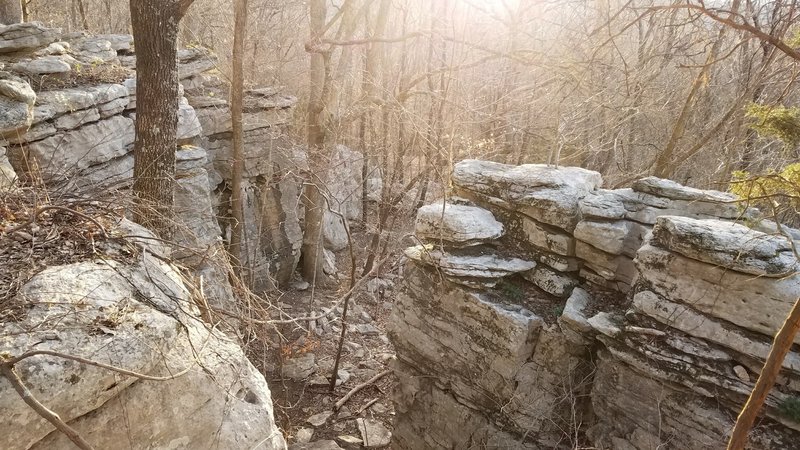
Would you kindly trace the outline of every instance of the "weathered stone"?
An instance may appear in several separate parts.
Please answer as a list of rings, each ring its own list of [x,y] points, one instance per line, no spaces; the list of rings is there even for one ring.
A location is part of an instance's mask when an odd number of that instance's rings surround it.
[[[220,333],[207,328],[195,316],[195,308],[177,272],[149,252],[160,252],[154,247],[135,261],[125,263],[103,258],[45,269],[23,286],[19,293],[30,305],[22,322],[3,323],[0,351],[16,355],[31,350],[48,350],[87,358],[153,376],[166,376],[189,370],[169,381],[148,382],[97,367],[50,356],[39,356],[26,359],[16,365],[16,370],[40,401],[56,412],[96,448],[112,448],[122,439],[148,446],[169,447],[177,442],[194,449],[218,444],[230,448],[248,448],[260,442],[272,449],[283,448],[283,439],[273,420],[270,394],[264,379],[247,360],[239,347]],[[31,449],[68,448],[71,444],[65,435],[57,431],[22,401],[6,380],[0,380],[0,399],[7,412],[0,417],[0,446],[9,449]],[[179,412],[193,410],[191,421]],[[140,228],[134,234],[147,235],[147,231]]]
[[[650,291],[640,291],[635,294],[633,298],[634,305],[638,311],[663,323],[693,336],[713,342],[757,359],[765,360],[771,347],[771,342],[767,337],[748,332],[723,321],[704,315],[685,305],[670,301]],[[783,362],[783,367],[791,370],[800,373],[800,354],[793,352],[789,352]]]
[[[504,232],[503,224],[498,222],[490,211],[474,206],[439,201],[422,207],[417,212],[415,231],[416,236],[422,239],[429,239],[435,241],[441,239],[446,242],[458,245],[473,245],[500,238]]]
[[[643,239],[649,229],[637,223],[625,220],[621,220],[612,222],[601,222],[582,220],[576,227],[574,234],[575,238],[591,245],[607,253],[614,255],[621,255],[623,254],[632,258],[638,249],[642,245]]]
[[[372,419],[358,418],[356,420],[362,439],[364,448],[379,448],[389,445],[391,441],[391,433],[383,424],[376,420]]]
[[[586,265],[596,273],[607,280],[619,281],[629,285],[633,284],[633,281],[636,275],[636,269],[632,259],[623,255],[612,255],[596,248],[582,241],[578,241],[576,247],[576,253],[577,257],[583,260]]]
[[[652,244],[693,259],[748,274],[771,277],[783,277],[798,271],[800,266],[794,253],[792,244],[785,237],[768,235],[739,224],[716,220],[700,220],[681,217],[667,216],[659,218],[653,230]]]
[[[294,380],[301,380],[309,376],[316,371],[315,357],[313,353],[306,353],[284,361],[281,371],[283,376]]]
[[[4,72],[0,72],[0,136],[17,136],[25,133],[25,131],[33,122],[33,106],[36,96],[29,84],[20,78]]]
[[[444,274],[450,276],[453,281],[470,285],[471,279],[475,279],[478,284],[492,286],[501,278],[517,273],[528,271],[535,267],[536,263],[515,258],[504,257],[494,253],[490,250],[477,250],[477,254],[464,254],[444,252],[430,245],[428,246],[419,246],[408,248],[405,252],[406,256],[415,261],[435,267]]]
[[[249,131],[244,134],[244,165],[243,176],[248,179],[262,175],[278,175],[276,167],[282,171],[290,171],[296,176],[300,175],[296,172],[302,168],[302,161],[296,161],[289,150],[290,146],[285,133],[278,129],[266,129],[255,131]],[[232,174],[232,142],[228,137],[210,141],[207,149],[214,168],[223,179],[230,179]],[[203,125],[204,134],[207,130]]]
[[[6,155],[6,150],[4,147],[0,147],[0,191],[6,190],[16,184],[17,176]]]
[[[733,194],[718,191],[706,190],[702,190],[681,185],[671,180],[663,179],[651,176],[635,181],[632,186],[633,190],[671,199],[678,200],[715,202],[723,203],[736,201],[739,198]]]
[[[537,265],[535,268],[522,274],[524,278],[533,283],[544,291],[552,295],[559,297],[565,297],[569,296],[572,290],[577,285],[578,280],[568,275],[555,271],[544,265]]]
[[[333,415],[333,411],[328,411],[313,415],[305,421],[315,427],[319,427],[325,424],[329,418]]]
[[[97,164],[103,163],[126,154],[134,141],[134,121],[126,117],[116,116],[111,118],[87,125],[68,132],[63,132],[39,141],[30,144],[23,149],[19,148],[10,149],[11,162],[16,165],[15,160],[22,164],[26,160],[36,162],[40,171],[45,179],[58,179],[66,177],[70,174]]]
[[[48,45],[58,39],[59,30],[44,27],[41,23],[35,22],[22,23],[7,25],[0,25],[0,53],[9,53],[34,50]]]
[[[217,58],[210,49],[197,46],[190,48],[180,49],[177,54],[178,60],[178,73],[180,79],[188,78],[215,68],[217,64]]]
[[[588,321],[588,317],[583,313],[587,307],[591,298],[588,292],[581,288],[575,288],[569,297],[559,318],[559,321],[568,325],[577,331],[584,333],[588,333],[592,328]]]
[[[620,334],[622,330],[618,324],[618,320],[610,314],[606,312],[600,312],[588,319],[589,325],[595,330],[610,337],[614,337]]]
[[[95,122],[99,120],[100,116],[97,108],[90,108],[72,113],[65,114],[55,119],[53,123],[57,130],[71,130],[87,123]]]
[[[36,99],[35,122],[47,120],[62,114],[98,106],[120,98],[128,97],[128,90],[124,84],[102,84],[93,86],[41,92]]]
[[[758,217],[758,211],[751,208],[744,210],[736,203],[710,201],[715,196],[710,196],[708,201],[696,200],[678,200],[656,196],[628,188],[613,190],[598,190],[584,197],[580,203],[580,210],[584,219],[591,218],[611,220],[628,219],[642,224],[653,225],[658,217],[666,215],[672,215],[699,218],[719,218],[733,220]]]
[[[314,432],[314,428],[300,428],[295,435],[295,443],[300,444],[304,444],[310,442],[313,436]]]
[[[543,325],[543,319],[527,311],[506,309],[503,305],[493,302],[487,295],[470,292],[450,283],[441,283],[435,271],[422,269],[409,264],[404,272],[405,286],[398,294],[389,324],[389,334],[397,353],[398,360],[406,360],[424,374],[434,374],[449,383],[453,394],[476,405],[503,404],[512,397],[515,374],[529,357],[535,345],[537,332]],[[462,311],[456,317],[452,311]]]
[[[547,226],[525,216],[522,216],[522,230],[529,243],[533,246],[558,255],[567,256],[575,256],[575,239],[573,236],[555,228]]]
[[[93,64],[114,62],[118,61],[117,52],[112,46],[111,42],[102,36],[89,36],[84,38],[73,41],[71,45],[77,58],[82,61],[89,64]]]
[[[133,36],[128,34],[102,34],[94,36],[99,40],[105,41],[109,43],[111,49],[117,52],[128,52],[132,50],[133,40]]]
[[[204,167],[206,163],[206,152],[200,147],[182,146],[176,153],[176,183],[173,208],[177,221],[180,225],[176,227],[174,240],[183,247],[176,254],[184,264],[195,270],[196,275],[202,276],[202,286],[209,304],[218,309],[235,312],[234,295],[228,278],[229,266],[226,253],[222,245],[221,232],[215,216],[207,172]]]
[[[704,263],[649,245],[644,245],[637,254],[636,262],[641,278],[647,282],[653,291],[676,303],[682,303],[710,316],[726,320],[743,328],[770,336],[774,335],[783,322],[792,306],[800,295],[800,276],[794,275],[781,278],[760,277],[732,271],[724,267]],[[794,342],[800,342],[799,336]]]
[[[11,70],[31,75],[61,74],[70,72],[72,69],[72,64],[77,64],[78,62],[68,55],[60,56],[48,56],[31,60],[21,61],[15,63],[10,66]]]
[[[330,207],[334,210],[340,212],[347,220],[360,220],[362,215],[362,205],[361,201],[363,184],[361,179],[362,175],[363,155],[359,152],[350,149],[343,145],[336,145],[333,151],[325,186],[330,196]]]
[[[461,189],[485,196],[489,202],[499,205],[506,205],[507,209],[518,211],[540,221],[569,231],[573,230],[579,218],[578,202],[590,192],[599,187],[603,181],[599,173],[573,167],[554,168],[546,165],[530,165],[513,166],[485,161],[466,160],[455,164],[453,172],[453,183]]]

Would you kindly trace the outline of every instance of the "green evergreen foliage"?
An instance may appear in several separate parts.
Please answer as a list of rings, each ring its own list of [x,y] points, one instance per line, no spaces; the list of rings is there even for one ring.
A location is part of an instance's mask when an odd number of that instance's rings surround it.
[[[785,399],[779,403],[778,407],[779,411],[783,416],[792,420],[796,422],[800,422],[800,397],[793,396]]]
[[[786,147],[791,148],[795,147],[800,141],[800,108],[796,107],[787,107],[780,105],[764,105],[753,103],[746,108],[745,117],[752,119],[751,128],[755,130],[761,137],[778,139],[784,143]]]

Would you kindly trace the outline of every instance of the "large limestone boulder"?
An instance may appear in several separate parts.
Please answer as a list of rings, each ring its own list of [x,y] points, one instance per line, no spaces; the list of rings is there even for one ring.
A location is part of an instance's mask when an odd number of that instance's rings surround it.
[[[286,445],[274,422],[270,394],[266,381],[247,360],[237,343],[200,321],[195,299],[183,282],[180,274],[166,262],[163,247],[149,244],[154,236],[142,228],[127,222],[117,233],[144,237],[135,241],[106,241],[97,243],[99,256],[92,260],[47,268],[22,286],[15,300],[28,305],[20,321],[0,323],[0,353],[16,356],[32,350],[47,350],[86,358],[145,375],[174,378],[164,381],[150,381],[55,356],[33,356],[15,364],[16,372],[40,401],[73,427],[96,448],[117,448],[122,444],[133,449],[178,448],[283,449]],[[5,411],[0,417],[0,447],[8,450],[70,448],[70,441],[26,405],[4,377],[0,381],[0,401]]]
[[[415,233],[418,238],[434,241],[442,240],[449,244],[464,246],[474,245],[498,239],[504,234],[503,224],[496,220],[493,214],[488,210],[468,204],[459,204],[458,200],[451,199],[446,202],[442,200],[428,205],[422,206],[417,212],[415,227]]]
[[[486,161],[466,160],[458,163],[454,166],[452,180],[461,195],[476,194],[492,204],[520,212],[545,223],[572,232],[579,219],[578,204],[581,199],[602,185],[602,179],[599,173],[576,167],[556,167],[540,164],[530,164],[515,166]]]

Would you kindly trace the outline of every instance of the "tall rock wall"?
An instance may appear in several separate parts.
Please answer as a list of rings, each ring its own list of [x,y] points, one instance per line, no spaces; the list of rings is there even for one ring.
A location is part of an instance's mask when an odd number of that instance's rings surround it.
[[[92,36],[81,33],[65,33],[33,23],[4,26],[0,30],[0,61],[7,71],[0,73],[0,110],[4,111],[0,126],[4,149],[0,151],[0,187],[8,184],[12,173],[25,178],[40,177],[51,187],[62,192],[90,194],[102,190],[125,188],[131,183],[136,102],[135,55],[132,39],[127,35]],[[231,174],[231,127],[227,86],[218,75],[215,56],[203,48],[180,49],[178,56],[179,73],[184,95],[180,100],[178,128],[176,214],[179,221],[177,239],[190,250],[177,254],[200,275],[213,305],[227,309],[234,307],[222,239],[229,236],[229,186]],[[269,88],[248,91],[245,96],[245,210],[248,226],[245,232],[242,262],[251,270],[247,274],[258,291],[287,282],[299,259],[301,236],[297,208],[304,155],[292,149],[285,134],[296,99]]]
[[[800,293],[799,267],[789,240],[776,232],[776,224],[760,218],[758,211],[741,207],[729,193],[693,189],[653,177],[639,180],[628,189],[604,190],[600,174],[582,169],[539,165],[512,166],[470,159],[454,166],[452,197],[419,209],[415,231],[423,244],[405,250],[409,259],[392,316],[390,337],[397,351],[395,448],[573,448],[586,445],[606,449],[724,449],[727,435],[762,366],[773,336]],[[791,352],[752,439],[753,448],[790,448],[800,440],[800,418],[787,413],[787,406],[800,401],[800,353]]]

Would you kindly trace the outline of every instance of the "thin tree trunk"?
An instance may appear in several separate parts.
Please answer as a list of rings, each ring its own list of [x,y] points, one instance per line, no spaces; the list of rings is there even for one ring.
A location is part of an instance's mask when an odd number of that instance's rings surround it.
[[[738,417],[727,448],[729,450],[743,450],[747,442],[747,437],[768,394],[777,379],[785,357],[792,347],[795,337],[800,327],[800,298],[795,303],[786,320],[776,335],[772,347],[750,396]]]
[[[244,160],[242,110],[244,84],[243,65],[244,42],[246,35],[246,31],[248,0],[236,0],[234,6],[234,39],[232,61],[232,79],[230,95],[230,102],[232,126],[233,159],[231,197],[231,205],[233,221],[229,251],[234,263],[234,270],[237,274],[241,275],[242,248],[241,248],[244,220],[242,194],[242,184]]]
[[[307,282],[325,284],[326,276],[322,269],[323,255],[322,231],[325,207],[325,200],[317,185],[318,179],[310,179],[304,188],[305,216],[305,227],[301,251],[303,260],[302,275]],[[327,56],[320,52],[312,52],[309,75],[310,79],[310,97],[307,115],[307,141],[309,163],[312,173],[324,167],[325,139],[324,113],[325,109],[324,100],[325,96],[326,68],[329,63]],[[309,7],[310,30],[312,39],[324,31],[327,11],[326,0],[310,0]]]
[[[83,29],[86,31],[90,31],[86,12],[85,7],[83,0],[77,0],[78,7],[82,23]],[[109,21],[111,16],[109,16]]]
[[[135,128],[136,136],[134,147],[134,176],[133,191],[138,201],[134,213],[135,221],[157,233],[163,238],[170,239],[173,231],[173,207],[175,163],[179,97],[179,85],[176,59],[178,26],[182,12],[181,3],[176,0],[130,0],[132,26],[137,52],[136,68],[137,76],[137,111]]]

